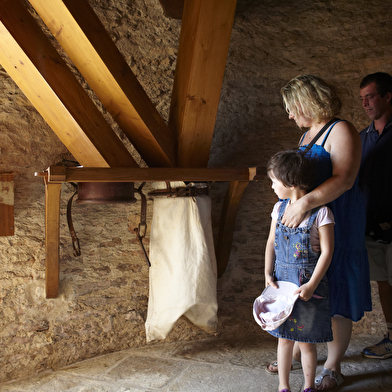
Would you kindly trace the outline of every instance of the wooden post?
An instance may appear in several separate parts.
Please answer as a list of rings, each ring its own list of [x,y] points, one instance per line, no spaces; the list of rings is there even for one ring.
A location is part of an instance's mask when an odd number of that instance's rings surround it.
[[[46,259],[46,298],[57,298],[59,294],[59,246],[60,224],[60,208],[61,188],[62,184],[54,183],[49,183],[45,178],[45,237]]]
[[[169,126],[178,137],[178,146],[177,167],[207,167],[215,124],[227,56],[237,0],[185,0],[183,12],[181,29],[169,120]]]
[[[222,209],[218,238],[216,248],[217,267],[218,271],[218,277],[222,276],[227,266],[231,251],[234,229],[238,207],[243,193],[248,184],[248,181],[231,181],[229,184]]]
[[[14,236],[14,177],[13,173],[0,173],[0,236]]]

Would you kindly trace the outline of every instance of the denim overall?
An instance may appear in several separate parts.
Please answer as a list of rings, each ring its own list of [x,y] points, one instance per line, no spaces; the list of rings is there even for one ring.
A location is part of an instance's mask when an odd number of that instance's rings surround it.
[[[283,200],[280,207],[275,233],[275,255],[276,255],[274,276],[276,280],[292,282],[299,286],[308,282],[312,275],[319,257],[319,253],[312,250],[310,243],[310,229],[318,213],[319,208],[313,210],[305,226],[294,228],[289,228],[280,223],[289,200]],[[328,295],[328,284],[327,277],[324,276],[310,300],[304,301],[299,298],[295,304],[291,315],[284,323],[274,330],[268,332],[273,336],[296,341],[312,343],[319,343],[332,341],[332,336],[330,310]]]

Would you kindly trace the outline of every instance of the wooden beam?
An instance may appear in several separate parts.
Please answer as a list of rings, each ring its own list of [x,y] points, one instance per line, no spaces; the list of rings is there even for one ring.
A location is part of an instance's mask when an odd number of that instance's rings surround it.
[[[148,165],[154,167],[173,167],[176,163],[176,138],[164,121],[145,92],[95,13],[86,0],[29,0],[35,9],[104,105]]]
[[[135,161],[84,90],[31,15],[20,0],[1,0],[0,23],[0,63],[20,88],[79,163],[84,166],[112,167],[123,167],[138,166]]]
[[[71,182],[129,182],[160,181],[254,181],[256,174],[257,168],[231,168],[225,169],[219,168],[215,169],[211,168],[90,168],[77,168],[61,166],[50,166],[47,172],[40,173],[36,173],[36,176],[44,176],[48,175],[48,182],[52,183]]]
[[[46,298],[54,298],[58,297],[59,291],[59,251],[60,219],[61,184],[52,184],[45,180],[45,241],[46,263]]]
[[[227,266],[231,252],[234,229],[239,203],[244,191],[248,184],[248,182],[240,181],[231,181],[229,185],[224,202],[221,215],[219,232],[216,247],[217,268],[218,272],[218,277],[222,276]]]
[[[0,173],[0,236],[14,236],[14,174],[7,172],[8,173],[2,172],[4,173]]]
[[[207,167],[223,78],[226,60],[237,0],[185,0],[175,76],[169,121],[169,125],[177,135],[178,143],[177,165],[181,167]]]

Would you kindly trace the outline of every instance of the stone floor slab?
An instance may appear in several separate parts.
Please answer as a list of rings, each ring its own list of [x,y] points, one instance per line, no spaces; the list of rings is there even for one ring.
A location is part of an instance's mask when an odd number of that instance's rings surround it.
[[[54,371],[48,371],[23,380],[0,384],[0,392],[161,392],[276,392],[278,387],[278,376],[269,375],[264,368],[268,363],[276,358],[276,339],[264,334],[260,336],[249,337],[245,340],[216,338],[194,342],[158,343],[139,348],[126,350],[94,358]],[[342,365],[342,371],[345,377],[345,382],[336,392],[392,392],[392,359],[382,360],[368,359],[360,354],[364,347],[374,343],[378,339],[371,336],[353,336]],[[303,377],[302,370],[297,370],[290,373],[291,392],[303,392]],[[318,362],[317,373],[321,372],[327,353],[326,345],[318,345]]]

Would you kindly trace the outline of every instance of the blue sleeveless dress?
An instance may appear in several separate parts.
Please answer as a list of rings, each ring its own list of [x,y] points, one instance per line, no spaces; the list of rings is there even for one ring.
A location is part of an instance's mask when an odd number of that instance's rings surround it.
[[[287,205],[288,201],[287,199],[281,202],[275,232],[274,248],[276,257],[274,268],[274,275],[276,280],[290,282],[300,286],[308,282],[311,278],[320,256],[320,252],[315,252],[311,246],[310,239],[310,230],[317,216],[319,208],[313,210],[304,227],[289,228],[281,223],[281,220]],[[332,341],[332,336],[330,310],[328,294],[328,286],[327,277],[324,276],[317,287],[312,297],[308,301],[304,301],[298,298],[294,305],[293,310],[289,318],[282,324],[274,330],[267,332],[276,337],[300,342],[315,343],[322,343]]]
[[[334,233],[335,237],[335,244],[333,258],[327,273],[329,289],[331,316],[340,315],[358,322],[363,316],[365,311],[371,311],[372,307],[368,257],[365,242],[365,229],[366,221],[365,208],[361,192],[358,186],[358,176],[353,187],[332,202],[327,205],[333,212],[335,219]],[[314,144],[306,155],[314,162],[317,175],[316,187],[332,176],[332,164],[330,155],[324,148],[325,143],[334,125],[340,120],[331,125],[321,145]],[[305,149],[306,145],[299,147]]]

